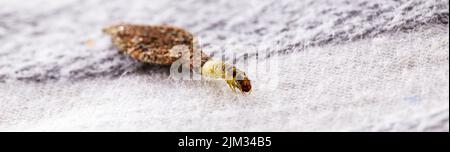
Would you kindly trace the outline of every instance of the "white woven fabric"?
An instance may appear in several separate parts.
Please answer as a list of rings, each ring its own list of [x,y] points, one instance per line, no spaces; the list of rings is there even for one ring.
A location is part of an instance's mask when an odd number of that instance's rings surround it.
[[[394,2],[363,0],[353,2],[341,1],[300,1],[295,0],[237,1],[221,0],[212,2],[207,0],[167,1],[163,2],[142,0],[125,1],[99,0],[58,0],[14,1],[0,0],[0,131],[7,131],[449,131],[449,52],[448,1],[436,0],[398,1]],[[207,54],[218,54],[222,51],[229,58],[235,53],[238,57],[244,53],[254,54],[254,47],[277,55],[265,60],[278,60],[277,72],[264,75],[253,81],[255,88],[250,96],[238,96],[230,92],[224,82],[180,81],[168,80],[168,67],[140,64],[118,53],[111,43],[108,36],[101,33],[101,27],[122,21],[145,24],[158,24],[167,23],[185,28],[199,37]],[[250,68],[249,76],[255,78],[259,71]],[[264,83],[264,78],[278,81],[275,85]],[[250,58],[250,66],[263,66],[254,64],[254,59]]]

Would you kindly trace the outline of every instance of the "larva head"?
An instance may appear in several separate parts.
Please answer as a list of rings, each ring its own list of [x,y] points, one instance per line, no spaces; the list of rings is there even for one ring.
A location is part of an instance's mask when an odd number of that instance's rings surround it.
[[[241,92],[245,93],[249,93],[251,91],[252,87],[250,81],[246,76],[243,80],[236,80],[238,83],[240,87],[238,87]]]
[[[245,72],[238,70],[235,68],[233,68],[233,79],[231,80],[227,80],[227,82],[231,89],[236,90],[234,89],[238,89],[241,93],[246,94],[246,93],[250,93],[252,89],[251,83],[249,79],[245,73]]]

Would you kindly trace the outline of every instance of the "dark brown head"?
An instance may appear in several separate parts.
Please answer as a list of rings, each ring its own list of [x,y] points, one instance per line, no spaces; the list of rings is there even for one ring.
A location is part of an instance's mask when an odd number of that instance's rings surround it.
[[[244,94],[248,94],[251,92],[252,88],[251,83],[245,72],[239,70],[234,67],[232,69],[232,77],[229,78],[231,79],[226,80],[227,83],[232,90],[235,91],[237,90]]]
[[[236,84],[237,84],[236,88],[237,88],[243,93],[248,93],[250,92],[252,88],[251,83],[249,79],[245,73],[245,72],[235,69],[235,74],[234,72],[233,79],[234,79]]]
[[[237,80],[238,83],[240,87],[240,90],[245,93],[247,93],[251,91],[252,87],[250,82],[251,81],[247,79],[249,78],[245,78],[244,80]]]

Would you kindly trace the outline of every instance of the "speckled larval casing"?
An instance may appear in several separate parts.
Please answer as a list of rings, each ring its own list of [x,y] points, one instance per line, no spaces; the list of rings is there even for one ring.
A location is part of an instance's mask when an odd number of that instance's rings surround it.
[[[119,24],[105,28],[104,31],[112,36],[112,40],[116,47],[122,52],[141,62],[154,64],[169,65],[182,57],[182,53],[189,53],[187,52],[176,52],[171,49],[176,46],[187,47],[190,52],[189,60],[191,59],[193,54],[194,39],[192,34],[180,28],[166,25],[147,26],[143,25]],[[203,63],[208,60],[209,57],[205,54],[201,53]]]

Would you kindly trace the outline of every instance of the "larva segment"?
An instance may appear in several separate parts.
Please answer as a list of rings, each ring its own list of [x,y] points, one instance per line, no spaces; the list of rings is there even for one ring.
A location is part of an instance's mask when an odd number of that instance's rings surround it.
[[[252,89],[252,87],[247,75],[242,71],[238,69],[234,66],[230,65],[227,64],[222,61],[212,59],[203,64],[202,68],[202,75],[207,77],[219,79],[224,79],[228,85],[235,93],[237,88],[241,93],[250,93]]]

